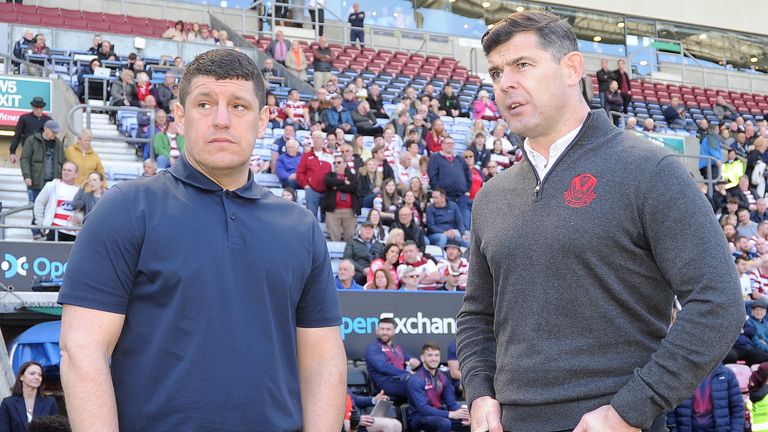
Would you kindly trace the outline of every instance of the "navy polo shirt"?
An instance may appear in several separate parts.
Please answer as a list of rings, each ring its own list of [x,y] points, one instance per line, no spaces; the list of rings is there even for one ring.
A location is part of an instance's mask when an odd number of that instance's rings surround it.
[[[341,321],[335,285],[325,240],[313,216],[305,209],[258,186],[252,179],[237,191],[225,191],[194,168],[183,157],[170,169],[150,178],[121,183],[105,194],[90,215],[72,250],[58,302],[125,315],[124,325],[111,364],[121,431],[206,431],[301,430],[302,420],[296,346],[296,328],[339,326]]]

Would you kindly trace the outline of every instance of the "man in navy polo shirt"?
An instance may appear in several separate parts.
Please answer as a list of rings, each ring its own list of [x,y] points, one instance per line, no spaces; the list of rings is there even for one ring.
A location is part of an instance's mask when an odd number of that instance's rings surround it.
[[[185,155],[169,170],[152,177],[118,185],[105,195],[71,253],[68,272],[59,299],[63,305],[61,374],[73,431],[106,431],[340,431],[345,399],[346,361],[339,331],[340,317],[333,275],[324,237],[313,217],[303,208],[273,195],[255,183],[248,168],[252,145],[267,125],[264,82],[251,58],[234,50],[213,50],[199,55],[187,68],[180,84],[180,103],[173,114],[186,141]]]

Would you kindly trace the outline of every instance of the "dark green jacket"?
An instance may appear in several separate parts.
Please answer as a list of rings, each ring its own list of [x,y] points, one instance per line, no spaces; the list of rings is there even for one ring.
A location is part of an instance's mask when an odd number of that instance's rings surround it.
[[[170,159],[170,152],[171,148],[170,141],[166,133],[160,133],[155,136],[154,143],[154,151],[156,157],[162,155]],[[185,142],[183,136],[177,134],[176,139],[177,146],[180,153],[184,154]]]
[[[356,236],[347,243],[344,251],[343,258],[351,260],[354,266],[356,274],[364,274],[363,270],[367,267],[369,267],[372,260],[381,257],[383,252],[384,246],[382,243],[374,240],[370,252],[364,241],[358,236]]]
[[[45,167],[44,163],[45,151],[45,146],[41,131],[27,138],[24,144],[20,164],[22,170],[23,178],[32,180],[32,188],[41,190],[45,183]],[[66,161],[63,143],[56,136],[54,145],[53,162],[53,179],[61,178],[62,168],[63,163]]]

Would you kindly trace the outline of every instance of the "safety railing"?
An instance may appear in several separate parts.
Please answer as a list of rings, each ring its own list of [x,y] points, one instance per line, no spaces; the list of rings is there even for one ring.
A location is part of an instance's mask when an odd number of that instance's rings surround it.
[[[411,30],[371,25],[366,24],[363,30],[365,35],[365,46],[377,49],[391,49],[413,53],[444,55],[457,57],[455,42],[449,35],[427,32],[419,30]],[[304,5],[293,4],[282,1],[276,1],[271,4],[268,14],[269,30],[258,33],[274,38],[274,34],[280,25],[293,25],[314,24],[314,39],[319,38],[319,25],[325,26],[324,34],[330,43],[349,44],[351,26],[347,21],[326,8],[325,13],[330,19],[325,19],[322,24],[318,22],[320,14],[315,14],[314,22],[305,20],[303,12],[298,16],[302,18],[297,20],[295,12],[293,18],[283,18],[276,15],[277,8],[282,7],[290,8],[295,11],[313,10],[314,8]]]
[[[154,110],[150,109],[127,106],[122,107],[106,105],[102,106],[98,106],[90,104],[80,104],[73,107],[67,114],[66,118],[67,124],[70,130],[77,135],[82,129],[82,118],[79,123],[73,120],[73,114],[85,112],[86,116],[85,120],[86,124],[85,128],[91,129],[91,115],[95,112],[117,112],[121,111],[132,112],[139,114],[144,113],[149,115],[149,123],[148,128],[149,136],[146,138],[137,138],[122,136],[117,137],[100,134],[94,132],[93,141],[108,141],[121,142],[133,144],[144,144],[149,146],[150,158],[154,160],[154,151],[153,147],[155,132],[155,114]]]
[[[706,176],[703,176],[703,180],[696,180],[707,185],[708,192],[708,196],[712,196],[714,192],[714,186],[720,178],[713,178],[712,173],[712,163],[719,160],[711,156],[695,155],[688,155],[675,153],[674,156],[680,159],[696,160],[698,161],[705,160],[709,161],[706,167]],[[615,116],[620,118],[619,127],[625,130],[626,126],[626,122],[631,116],[622,112],[613,111],[609,111],[609,116],[611,119]],[[650,141],[659,141],[649,134],[643,131],[638,131],[632,128],[632,131],[643,136],[645,138]]]
[[[16,73],[14,66],[14,63],[25,67],[21,69],[23,75],[39,77],[48,77],[50,71],[47,67],[18,58],[10,54],[0,52],[0,56],[3,60],[3,66],[1,70],[5,74],[11,74]]]
[[[54,230],[54,240],[58,242],[58,235],[60,230],[77,231],[80,227],[45,226],[41,225],[23,224],[7,224],[6,221],[7,217],[16,214],[29,210],[33,210],[34,206],[33,202],[25,205],[0,212],[0,240],[5,240],[6,236],[6,229],[25,229]]]

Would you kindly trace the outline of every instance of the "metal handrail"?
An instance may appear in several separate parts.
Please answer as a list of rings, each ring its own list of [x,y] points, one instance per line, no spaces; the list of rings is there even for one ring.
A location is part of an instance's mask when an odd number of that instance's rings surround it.
[[[48,69],[44,66],[41,66],[38,64],[30,62],[24,59],[17,58],[11,54],[8,54],[0,52],[0,57],[5,59],[3,69],[3,73],[8,74],[12,74],[12,64],[15,62],[26,66],[26,75],[42,77],[48,77],[49,73]],[[33,74],[28,72],[37,72]]]
[[[25,229],[54,230],[54,241],[58,241],[59,231],[63,230],[74,231],[78,231],[83,228],[80,226],[57,226],[47,225],[5,224],[4,222],[0,224],[0,240],[5,240],[5,229]]]
[[[106,111],[111,112],[124,111],[128,111],[140,113],[149,113],[150,117],[150,125],[149,130],[150,134],[148,138],[117,137],[113,137],[94,134],[93,139],[97,141],[112,141],[132,143],[144,143],[149,145],[150,153],[150,159],[154,159],[154,152],[153,145],[155,136],[154,131],[155,112],[152,109],[140,108],[130,106],[122,107],[105,105],[103,106],[94,106],[90,104],[80,104],[75,106],[67,113],[66,118],[67,124],[70,130],[77,134],[82,128],[80,122],[77,127],[72,118],[74,113],[84,110],[86,111],[86,127],[90,129],[91,115],[93,111]]]
[[[708,163],[706,169],[707,175],[702,181],[707,184],[708,196],[712,197],[714,190],[714,185],[720,178],[713,179],[712,176],[711,163]],[[715,161],[719,160],[711,156],[699,155],[684,155],[675,153],[674,156],[685,159],[690,159]],[[633,117],[622,112],[614,111],[609,111],[609,117],[615,115],[620,117],[620,128],[625,129],[627,119]],[[638,131],[634,129],[632,131],[643,136],[649,140],[654,140],[654,137],[644,131]]]
[[[34,205],[32,202],[28,204],[15,208],[10,209],[0,212],[0,226],[6,225],[5,224],[6,217],[14,214],[33,209]],[[5,240],[5,227],[0,230],[0,240]]]

